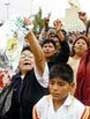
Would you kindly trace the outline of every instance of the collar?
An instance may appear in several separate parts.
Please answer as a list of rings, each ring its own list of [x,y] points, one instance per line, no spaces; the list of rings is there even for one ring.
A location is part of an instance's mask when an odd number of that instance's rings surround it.
[[[63,105],[66,106],[71,106],[74,100],[74,97],[73,96],[69,94],[65,101]]]

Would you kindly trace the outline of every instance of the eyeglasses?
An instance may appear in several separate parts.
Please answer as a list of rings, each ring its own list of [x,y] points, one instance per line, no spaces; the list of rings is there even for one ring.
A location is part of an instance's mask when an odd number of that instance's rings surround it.
[[[20,58],[32,58],[34,56],[31,54],[29,55],[25,54],[21,54]]]

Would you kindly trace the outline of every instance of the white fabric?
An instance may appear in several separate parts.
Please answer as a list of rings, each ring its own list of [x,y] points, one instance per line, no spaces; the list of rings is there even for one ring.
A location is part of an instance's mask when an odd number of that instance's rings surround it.
[[[80,119],[84,111],[85,107],[84,105],[75,98],[73,96],[69,95],[63,105],[56,111],[54,111],[52,99],[52,97],[47,98],[47,96],[45,96],[35,105],[36,109],[37,112],[40,117],[40,119]]]
[[[35,75],[37,79],[37,80],[41,86],[44,86],[42,87],[47,88],[48,87],[49,79],[49,70],[46,62],[45,66],[43,76],[40,75],[37,70],[35,66],[34,69]]]
[[[9,66],[12,71],[13,69],[13,73],[16,70],[19,60],[22,48],[23,48],[23,45],[25,41],[24,42],[24,37],[32,30],[33,26],[32,24],[30,25],[25,25],[24,22],[24,17],[20,16],[14,16],[12,17],[1,26],[3,27],[0,27],[0,56],[2,53],[2,56],[6,57],[6,61],[8,62],[8,66]],[[11,47],[12,45],[13,47],[8,48],[8,44],[9,46],[11,43]],[[2,61],[3,64],[5,64],[5,61]],[[7,65],[4,66],[6,69]],[[15,42],[16,41],[18,42]]]
[[[79,59],[72,58],[74,57],[69,57],[69,59],[67,63],[68,64],[71,66],[74,72],[74,81],[76,84],[76,77],[79,65],[80,61],[80,57]]]

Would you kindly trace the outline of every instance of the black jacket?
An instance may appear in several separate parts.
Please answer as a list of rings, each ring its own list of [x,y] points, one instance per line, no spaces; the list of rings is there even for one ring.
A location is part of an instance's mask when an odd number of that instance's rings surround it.
[[[53,65],[57,64],[61,63],[59,64],[63,63],[67,63],[70,53],[69,45],[68,44],[66,40],[65,40],[61,42],[60,41],[60,46],[61,46],[58,53],[54,56],[54,58],[49,61],[48,64],[48,65],[50,69]]]
[[[48,94],[48,88],[43,88],[38,82],[36,78],[33,70],[29,72],[28,72],[23,81],[22,78],[21,80],[20,74],[17,74],[13,77],[14,85],[15,83],[14,87],[14,91],[12,101],[12,105],[10,110],[7,114],[5,119],[32,119],[32,109],[34,104],[44,95]],[[21,87],[21,83],[23,84]]]

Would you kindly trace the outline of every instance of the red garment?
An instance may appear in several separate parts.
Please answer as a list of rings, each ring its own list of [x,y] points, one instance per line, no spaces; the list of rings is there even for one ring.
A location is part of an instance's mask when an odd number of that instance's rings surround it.
[[[6,85],[10,83],[11,79],[11,77],[8,71],[5,69],[0,68],[0,90],[2,90]]]
[[[2,78],[2,76],[0,76],[0,88],[1,90],[4,86]]]
[[[76,99],[77,98],[83,103],[86,105],[90,106],[90,48],[83,56],[81,59],[77,74],[77,85],[75,95]]]

